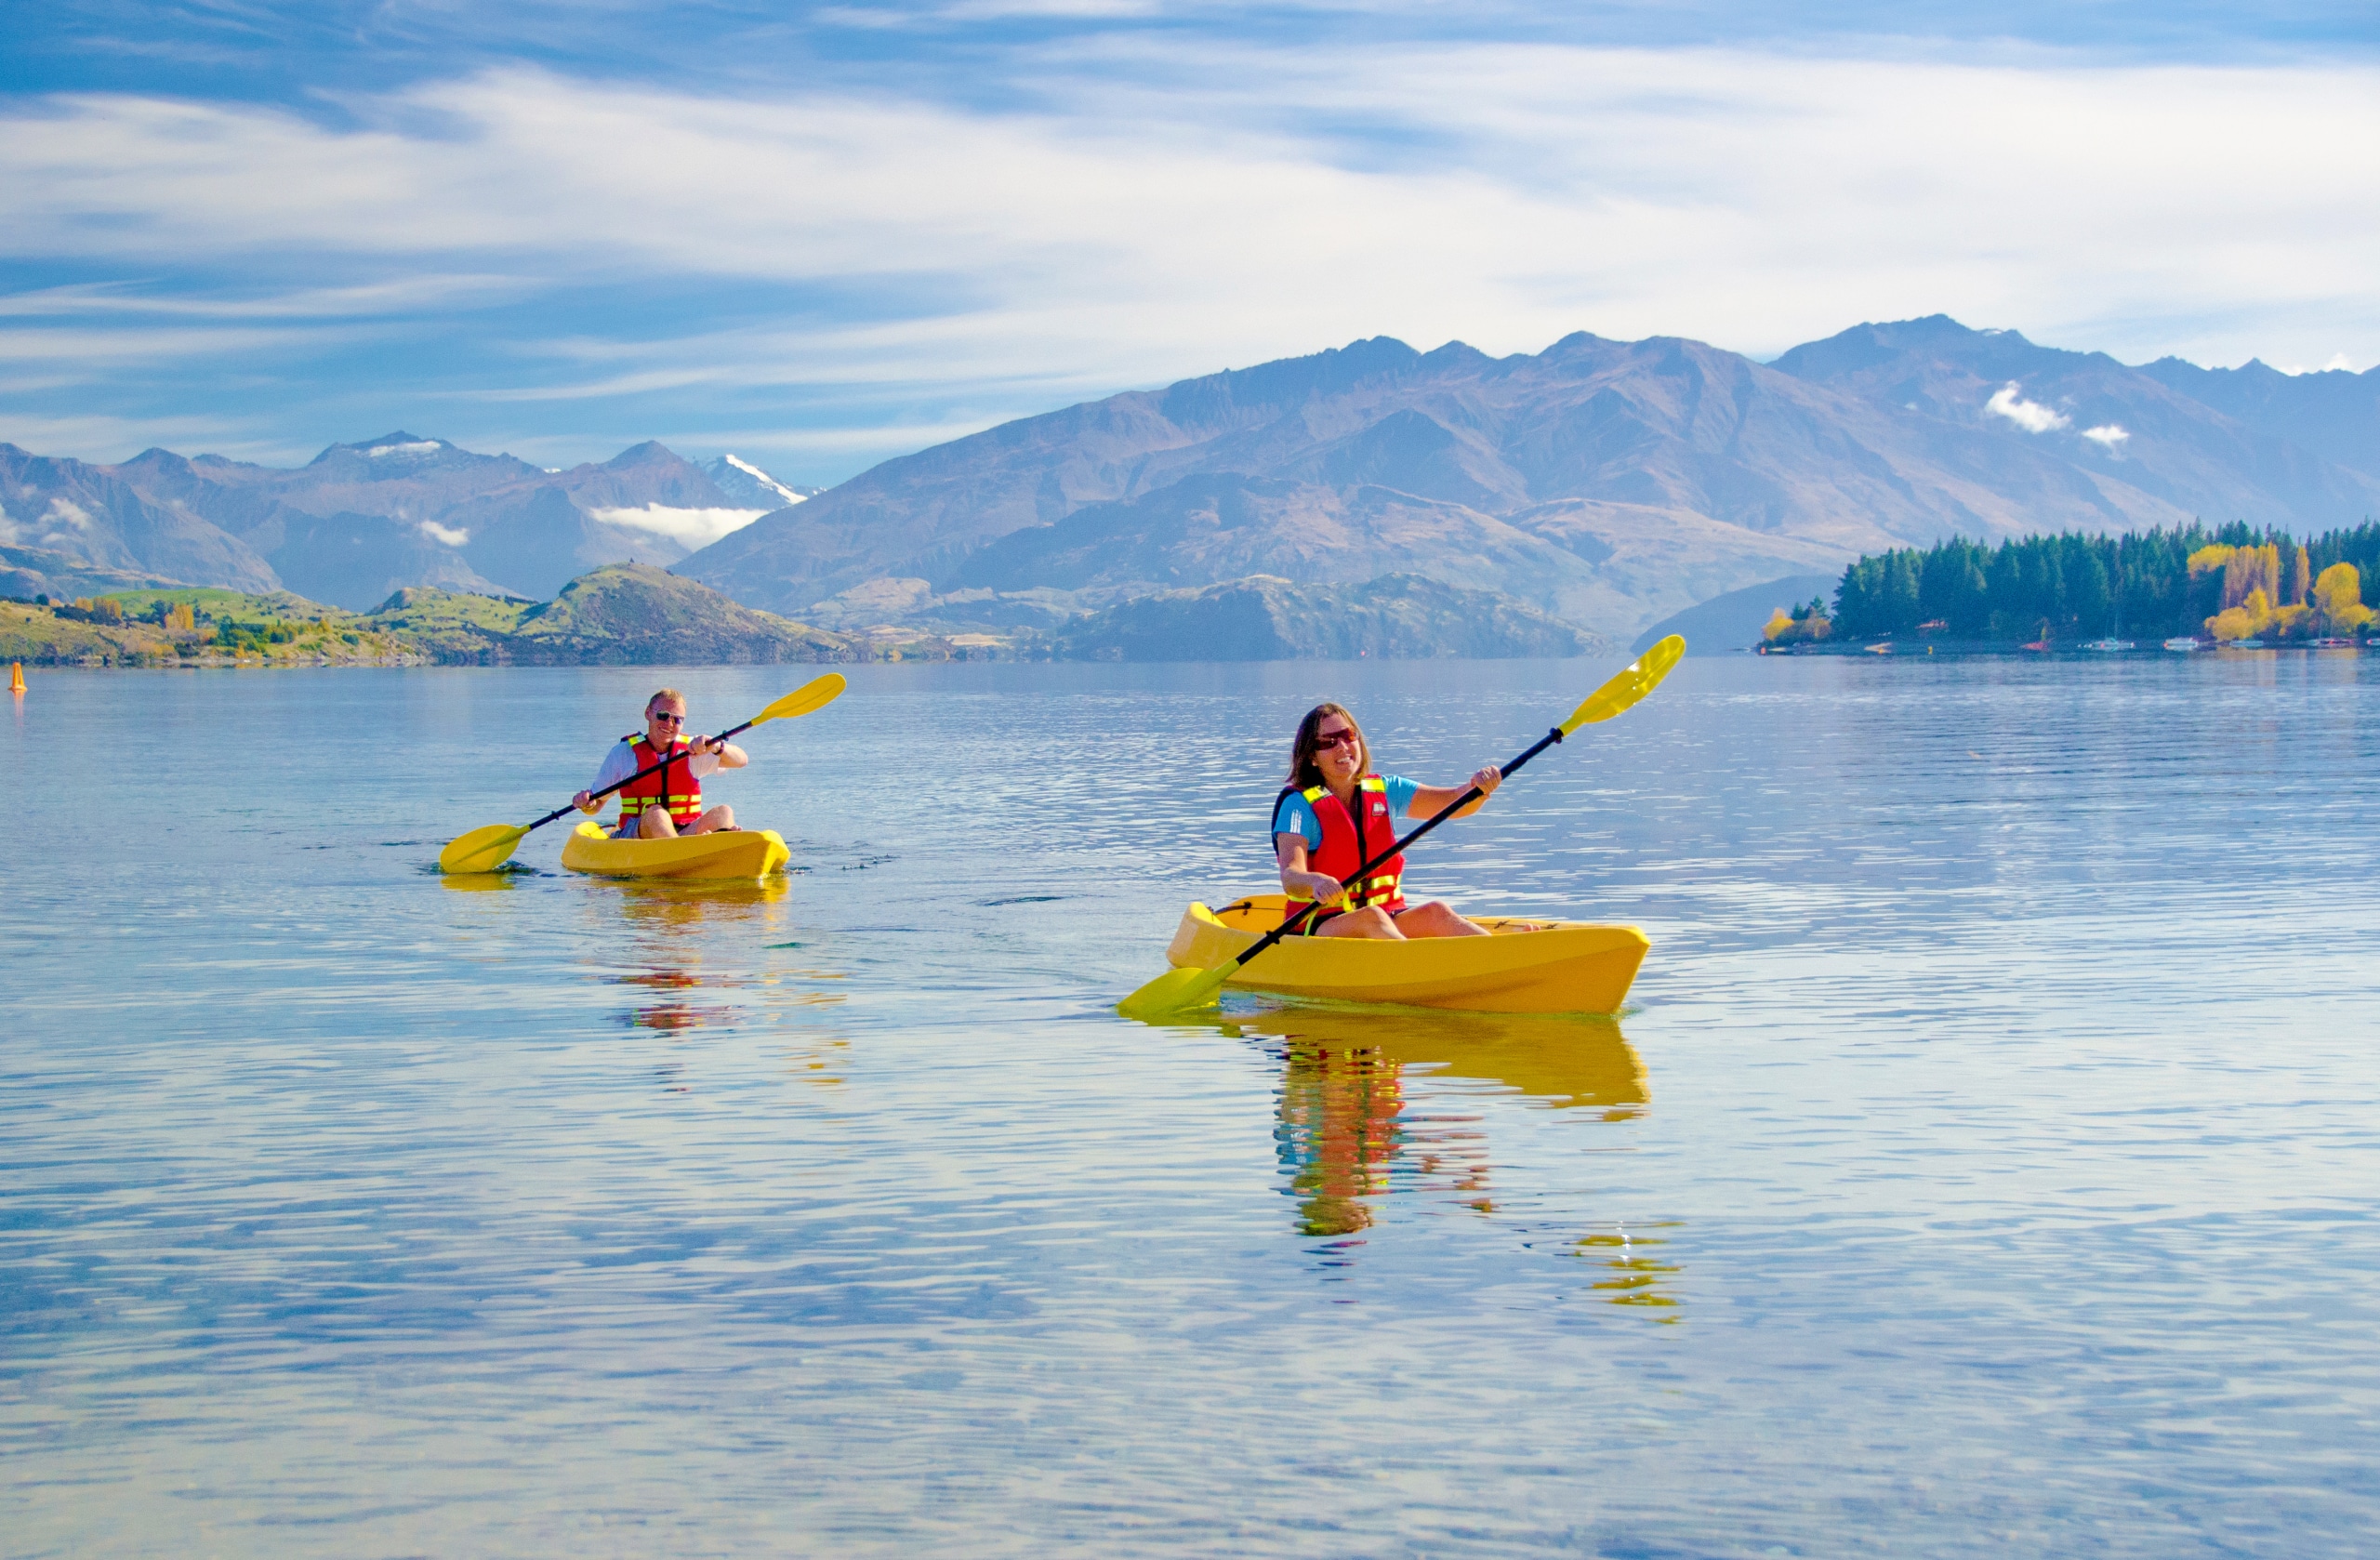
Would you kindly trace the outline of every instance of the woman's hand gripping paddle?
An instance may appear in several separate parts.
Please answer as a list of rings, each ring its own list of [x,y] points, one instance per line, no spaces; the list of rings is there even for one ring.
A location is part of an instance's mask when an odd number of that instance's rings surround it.
[[[575,804],[567,804],[523,826],[488,825],[456,838],[443,849],[438,861],[442,871],[452,874],[489,872],[501,866],[528,833],[576,810]],[[840,674],[826,673],[773,703],[753,719],[717,734],[721,740],[770,721],[800,717],[825,707],[843,692],[848,683]],[[640,770],[637,773],[592,794],[598,800],[676,761],[674,757]]]
[[[1657,687],[1686,652],[1683,637],[1674,635],[1663,639],[1589,696],[1565,721],[1501,769],[1507,779],[1542,751],[1582,725],[1611,720],[1633,706]],[[1173,969],[1133,992],[1117,1006],[1121,1015],[1148,1022],[1210,1004],[1233,974],[1301,925],[1319,906],[1309,904],[1226,965],[1213,969]],[[1358,881],[1379,864],[1401,853],[1483,794],[1474,786],[1388,848],[1364,862],[1343,880]]]

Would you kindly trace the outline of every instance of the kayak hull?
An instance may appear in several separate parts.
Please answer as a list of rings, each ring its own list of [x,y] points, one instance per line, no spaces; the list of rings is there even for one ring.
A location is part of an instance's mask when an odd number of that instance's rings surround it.
[[[1227,985],[1298,997],[1488,1012],[1610,1014],[1620,1011],[1649,945],[1648,939],[1636,927],[1474,918],[1492,936],[1396,941],[1289,936],[1236,971]],[[1231,961],[1280,922],[1285,896],[1271,893],[1236,901],[1218,911],[1195,903],[1186,910],[1166,952],[1172,966],[1215,969]]]
[[[608,877],[694,880],[751,880],[782,871],[789,858],[789,850],[775,830],[740,830],[655,839],[614,839],[598,824],[581,823],[565,842],[560,861],[564,869]]]

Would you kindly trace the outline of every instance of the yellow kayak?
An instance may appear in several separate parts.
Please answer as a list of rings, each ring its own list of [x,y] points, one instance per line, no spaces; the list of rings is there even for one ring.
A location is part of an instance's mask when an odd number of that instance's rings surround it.
[[[755,879],[781,871],[789,858],[789,850],[775,830],[734,830],[659,839],[615,839],[597,823],[581,823],[564,844],[560,862],[566,869],[593,875],[703,880]]]
[[[1289,936],[1236,972],[1227,985],[1303,997],[1479,1011],[1613,1013],[1620,1010],[1650,943],[1635,927],[1473,917],[1491,936],[1393,941]],[[1280,923],[1286,897],[1278,893],[1244,898],[1215,911],[1194,902],[1183,915],[1167,952],[1173,967],[1218,968],[1231,960]]]

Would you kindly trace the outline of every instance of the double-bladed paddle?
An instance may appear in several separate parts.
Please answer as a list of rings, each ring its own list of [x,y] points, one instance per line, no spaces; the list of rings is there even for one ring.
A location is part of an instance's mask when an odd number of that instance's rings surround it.
[[[1563,721],[1500,770],[1507,779],[1539,754],[1581,726],[1610,720],[1633,707],[1657,687],[1686,652],[1684,637],[1673,634],[1660,641],[1590,695]],[[1300,926],[1322,906],[1317,902],[1292,915],[1230,962],[1216,969],[1185,968],[1171,970],[1138,989],[1117,1006],[1122,1016],[1147,1021],[1210,1004],[1233,974]],[[1360,881],[1381,863],[1399,853],[1484,794],[1474,786],[1383,851],[1364,861],[1343,881]]]
[[[524,826],[485,826],[456,838],[442,850],[438,862],[443,872],[458,874],[492,871],[505,862],[526,834],[577,810],[575,800]],[[770,721],[800,717],[821,708],[840,695],[848,684],[840,674],[826,673],[777,700],[751,720],[716,734],[721,740]],[[675,754],[591,795],[598,800],[686,757]]]

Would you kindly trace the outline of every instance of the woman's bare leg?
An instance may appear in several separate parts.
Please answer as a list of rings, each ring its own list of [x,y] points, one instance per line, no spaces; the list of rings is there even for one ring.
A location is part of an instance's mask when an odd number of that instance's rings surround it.
[[[1411,907],[1396,916],[1395,925],[1407,938],[1424,938],[1488,935],[1487,929],[1463,918],[1444,903],[1434,901]]]
[[[1349,937],[1391,940],[1404,940],[1407,934],[1384,910],[1377,906],[1369,906],[1331,917],[1315,929],[1314,935],[1324,937]]]

